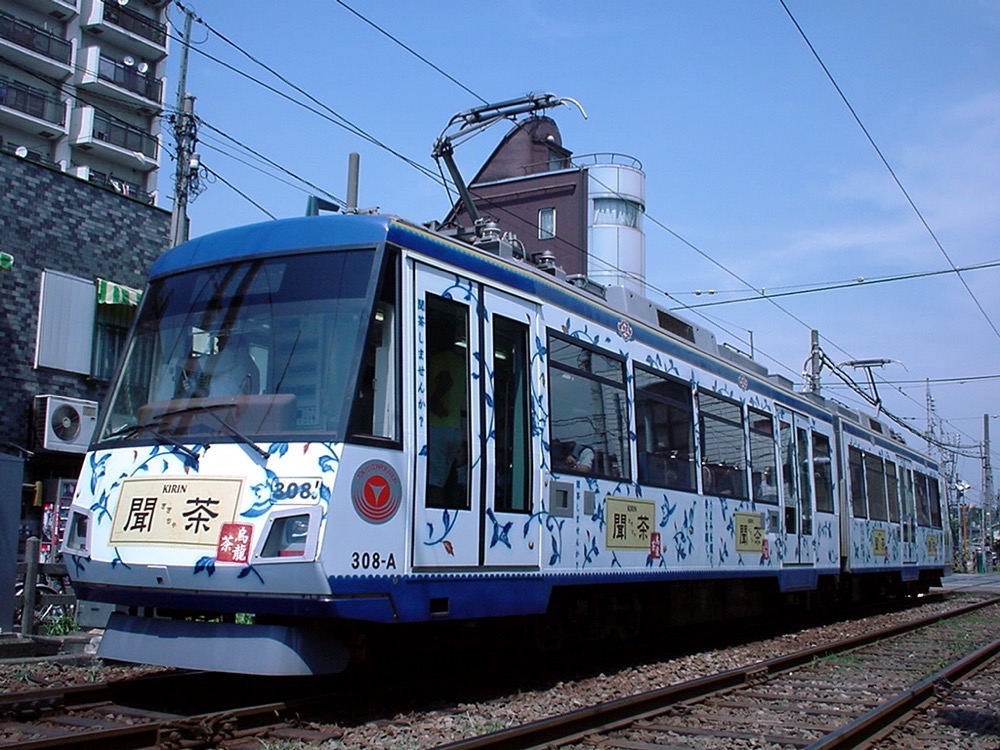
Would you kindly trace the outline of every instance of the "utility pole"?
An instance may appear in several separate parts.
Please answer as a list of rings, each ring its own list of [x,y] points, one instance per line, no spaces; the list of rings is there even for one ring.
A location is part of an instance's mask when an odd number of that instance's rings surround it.
[[[174,123],[174,132],[177,145],[174,196],[171,219],[170,240],[171,246],[175,246],[187,240],[189,236],[189,224],[187,214],[187,207],[193,171],[197,176],[197,167],[192,162],[194,147],[197,140],[197,127],[193,112],[194,108],[194,97],[186,93],[187,64],[191,37],[191,30],[194,13],[188,9],[182,8],[185,15],[184,32],[180,65],[176,104],[177,112]]]
[[[984,567],[987,572],[992,569],[993,549],[992,518],[991,517],[994,501],[993,479],[991,466],[989,421],[991,416],[987,412],[983,418],[983,469],[982,492],[982,520],[983,538],[982,543],[984,559]]]
[[[809,371],[807,375],[807,392],[812,394],[819,395],[821,390],[820,374],[823,366],[823,355],[820,343],[818,330],[814,329],[811,332],[811,342],[809,364]]]

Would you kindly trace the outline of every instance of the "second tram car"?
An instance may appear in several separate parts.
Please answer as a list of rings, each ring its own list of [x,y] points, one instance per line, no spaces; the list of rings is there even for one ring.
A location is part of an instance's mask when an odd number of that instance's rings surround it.
[[[921,592],[939,583],[951,559],[937,466],[877,420],[828,400],[795,392],[791,382],[718,345],[711,333],[622,288],[579,287],[553,267],[537,267],[515,244],[493,236],[475,246],[386,215],[331,215],[278,221],[211,234],[170,250],[156,262],[93,445],[86,457],[63,548],[79,598],[116,604],[99,655],[126,660],[219,670],[282,674],[336,671],[345,667],[350,642],[370,628],[535,615],[544,628],[631,630],[641,612],[662,622],[756,611],[787,595],[836,598]]]

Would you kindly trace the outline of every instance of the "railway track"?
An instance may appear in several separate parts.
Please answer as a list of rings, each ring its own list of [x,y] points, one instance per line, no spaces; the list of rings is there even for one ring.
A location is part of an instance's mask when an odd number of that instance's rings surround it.
[[[263,727],[278,727],[297,712],[343,698],[339,694],[330,692],[332,683],[328,678],[302,679],[261,678],[194,672],[183,672],[105,683],[0,694],[0,747],[22,750],[56,750],[67,747],[76,750],[128,750],[151,747],[173,749],[216,746],[220,742],[255,733]]]
[[[967,638],[946,647],[945,635],[919,636],[934,624],[956,633],[975,632],[1000,637],[1000,607],[992,600],[960,609],[964,618],[982,616],[984,624],[946,626],[950,613],[939,614],[871,635],[834,645],[813,648],[709,677],[597,706],[514,729],[449,745],[452,750],[479,748],[522,748],[600,742],[602,747],[642,750],[655,744],[684,747],[760,747],[760,738],[792,739],[782,747],[804,747],[855,718],[870,714],[889,692],[923,681],[930,692],[941,691],[940,671],[944,664],[972,650]],[[203,747],[260,749],[262,738],[296,740],[315,745],[344,733],[330,721],[352,726],[359,717],[354,709],[376,693],[327,678],[283,680],[182,672],[97,685],[0,694],[0,749],[13,746],[23,750],[62,748],[114,750],[153,747],[172,749]],[[884,661],[893,649],[887,673],[904,679],[874,678],[878,660],[865,653],[881,653]],[[903,638],[931,638],[935,646],[929,661],[923,658],[924,647]],[[410,694],[419,689],[413,679],[398,675]],[[914,700],[896,712],[910,711],[924,694],[912,690]],[[844,674],[852,662],[858,676],[850,682]],[[442,695],[441,685],[421,694]],[[855,735],[844,735],[846,746],[853,746]],[[895,633],[891,647],[884,644]]]
[[[502,750],[570,746],[651,750],[658,748],[800,748],[820,750],[855,748],[882,736],[944,690],[986,664],[996,674],[996,658],[1000,650],[1000,599],[992,599],[943,614],[936,615],[868,635],[809,649],[737,669],[482,736],[441,746],[439,750]],[[938,748],[947,746],[925,713],[917,747]],[[965,708],[940,709],[961,713]]]

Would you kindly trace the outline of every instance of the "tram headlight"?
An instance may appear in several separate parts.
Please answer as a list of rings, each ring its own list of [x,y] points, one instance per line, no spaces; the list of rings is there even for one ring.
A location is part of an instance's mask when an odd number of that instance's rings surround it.
[[[86,554],[88,550],[88,544],[89,516],[75,511],[73,511],[67,523],[64,544],[64,548],[68,551],[78,553]]]
[[[286,516],[274,519],[262,552],[262,557],[292,557],[304,555],[309,534],[310,517],[307,513],[302,515]]]

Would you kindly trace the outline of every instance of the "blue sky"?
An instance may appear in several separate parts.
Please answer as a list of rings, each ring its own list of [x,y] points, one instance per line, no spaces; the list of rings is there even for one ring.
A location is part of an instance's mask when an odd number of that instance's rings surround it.
[[[580,101],[588,117],[569,107],[553,110],[566,146],[578,154],[612,150],[639,158],[646,176],[647,282],[672,296],[670,306],[727,300],[748,291],[726,268],[759,289],[772,290],[963,268],[1000,260],[1000,3],[993,0],[785,2],[952,262],[947,259],[873,148],[778,0],[644,0],[615,4],[590,0],[344,0],[349,6],[489,102],[545,90]],[[388,147],[436,172],[430,148],[452,114],[479,104],[479,99],[387,38],[335,0],[300,0],[292,5],[258,0],[199,0],[190,6],[207,25],[195,23],[187,83],[203,125],[199,150],[205,164],[276,217],[302,215],[310,188],[244,154],[226,136],[340,198],[345,196],[348,152],[361,154],[360,203],[420,222],[443,217],[450,204],[443,188],[406,162],[326,119],[297,106],[211,60],[204,52],[301,100],[305,100],[218,36],[225,37]],[[923,430],[928,420],[923,381],[1000,375],[1000,267],[964,272],[971,295],[954,273],[785,298],[720,305],[686,313],[746,351],[752,333],[757,360],[796,383],[809,350],[809,328],[818,328],[833,361],[881,357],[899,362],[877,371],[880,378],[909,384],[879,386],[887,410]],[[931,392],[947,438],[967,446],[982,440],[983,413],[1000,415],[1000,379],[931,383]],[[191,204],[192,237],[269,217],[218,180]],[[505,132],[500,124],[460,147],[455,156],[469,178]],[[957,469],[977,500],[982,480],[980,462],[963,457]],[[856,408],[861,402],[824,373],[825,392]],[[172,40],[168,101],[173,105],[181,46]],[[164,160],[160,204],[170,208],[173,166]],[[1000,463],[1000,417],[992,421],[993,463]],[[183,14],[170,10],[178,37]]]

